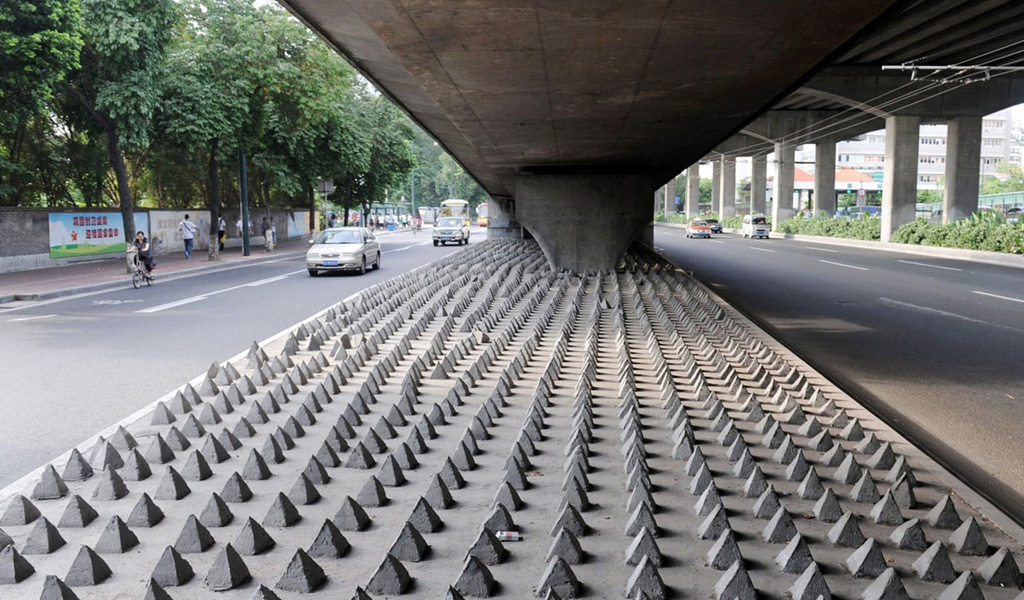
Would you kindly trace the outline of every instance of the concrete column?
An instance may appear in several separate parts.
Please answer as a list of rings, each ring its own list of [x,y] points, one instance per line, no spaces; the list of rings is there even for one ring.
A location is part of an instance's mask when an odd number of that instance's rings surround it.
[[[663,205],[662,212],[667,217],[670,215],[675,214],[675,204],[676,188],[675,179],[674,177],[665,185],[664,190]]]
[[[793,217],[794,189],[795,146],[784,142],[777,142],[775,146],[775,165],[774,194],[772,208],[772,227],[774,231],[781,222]]]
[[[516,177],[515,216],[538,242],[553,267],[577,272],[614,269],[631,242],[648,232],[652,221],[650,200],[656,185],[648,175],[595,174],[575,175],[523,173]]]
[[[686,169],[686,180],[685,211],[687,218],[693,218],[698,214],[699,210],[700,187],[699,164],[695,163]]]
[[[730,217],[735,215],[736,194],[736,161],[734,157],[730,157],[722,156],[719,160],[721,163],[721,174],[720,178],[721,186],[718,197],[716,199],[716,210],[720,218]]]
[[[816,144],[815,167],[815,183],[813,199],[813,216],[818,216],[822,213],[829,217],[833,216],[836,210],[835,174],[836,168],[836,143],[830,139]]]
[[[883,189],[881,213],[881,241],[890,242],[892,235],[901,225],[914,221],[916,214],[916,206],[918,174],[920,117],[907,116],[893,116],[886,119],[886,133]]]
[[[511,197],[499,196],[491,196],[488,205],[487,239],[522,239],[522,229],[515,217],[515,203]]]
[[[947,147],[945,171],[945,191],[943,209],[943,223],[949,223],[962,219],[976,212],[978,207],[982,136],[982,117],[969,116],[952,119],[948,122]]]
[[[751,196],[750,208],[751,214],[764,214],[766,207],[767,185],[767,155],[761,155],[752,157]]]
[[[711,206],[710,210],[713,212],[719,212],[720,205],[722,178],[722,162],[719,158],[712,161],[712,193]]]

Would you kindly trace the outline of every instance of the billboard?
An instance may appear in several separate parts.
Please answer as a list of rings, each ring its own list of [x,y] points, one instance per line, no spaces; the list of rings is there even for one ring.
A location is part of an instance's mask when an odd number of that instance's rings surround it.
[[[85,256],[123,253],[127,250],[124,238],[123,216],[119,213],[74,212],[76,213],[49,213],[50,258],[65,258]],[[147,212],[135,213],[135,230],[147,231],[149,225]]]
[[[161,239],[159,250],[161,254],[165,253],[182,251],[184,247],[181,230],[179,226],[187,213],[191,220],[198,228],[194,244],[194,250],[208,249],[210,237],[210,211],[150,211],[151,218],[150,227],[151,236]]]
[[[289,239],[303,237],[309,234],[308,215],[308,211],[294,211],[288,215],[288,229],[287,236]]]

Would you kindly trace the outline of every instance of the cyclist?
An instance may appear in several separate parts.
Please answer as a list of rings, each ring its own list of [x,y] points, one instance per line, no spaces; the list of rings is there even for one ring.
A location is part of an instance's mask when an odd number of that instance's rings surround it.
[[[152,253],[149,241],[147,239],[143,231],[138,231],[136,234],[136,238],[133,244],[142,263],[148,275],[151,274],[152,268]]]

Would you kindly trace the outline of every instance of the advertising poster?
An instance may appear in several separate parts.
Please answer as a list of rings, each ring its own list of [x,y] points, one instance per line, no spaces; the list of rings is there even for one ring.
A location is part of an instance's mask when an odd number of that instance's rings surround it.
[[[150,211],[150,238],[156,237],[160,240],[159,249],[160,254],[171,252],[181,252],[184,248],[181,228],[179,226],[187,213],[191,220],[197,228],[194,246],[194,251],[208,248],[210,236],[210,217],[208,211]]]
[[[75,212],[77,213],[49,213],[50,258],[64,258],[95,255],[124,253],[126,249],[123,227],[123,219],[120,213]]]
[[[308,215],[308,211],[295,211],[289,214],[288,223],[288,232],[287,237],[290,239],[304,237],[309,234]]]

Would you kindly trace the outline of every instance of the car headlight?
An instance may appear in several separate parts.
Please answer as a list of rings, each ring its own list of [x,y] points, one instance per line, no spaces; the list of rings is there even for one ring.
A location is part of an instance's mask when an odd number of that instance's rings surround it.
[[[311,253],[307,253],[307,260],[314,260],[319,259],[319,255],[318,253],[310,252]]]

